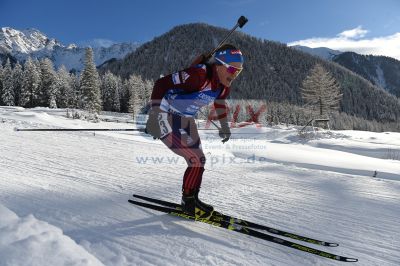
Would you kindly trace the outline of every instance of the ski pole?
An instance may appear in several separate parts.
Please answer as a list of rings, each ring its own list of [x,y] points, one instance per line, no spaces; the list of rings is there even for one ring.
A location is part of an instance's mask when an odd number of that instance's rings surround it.
[[[126,129],[123,128],[119,129],[114,128],[114,129],[95,128],[89,129],[91,128],[85,128],[81,129],[75,128],[64,128],[66,129],[60,128],[45,129],[43,128],[14,128],[14,131],[132,131],[145,132],[145,130],[144,128]]]
[[[225,37],[214,49],[213,51],[208,54],[208,57],[211,57],[224,43],[236,29],[238,27],[242,28],[248,21],[248,19],[246,17],[242,16],[238,19],[237,23]]]
[[[221,131],[222,130],[214,121],[210,119],[209,121],[219,130],[217,131]],[[201,110],[197,110],[204,116],[207,116],[204,114],[205,113],[201,111]]]
[[[222,128],[217,125],[213,120],[208,120],[219,130],[217,131],[221,132]],[[228,138],[230,137],[225,137],[222,141],[223,144],[230,139]],[[199,112],[205,116],[205,114],[199,110]]]
[[[238,27],[242,28],[248,21],[247,17],[241,16],[238,20],[236,24],[224,38],[213,50],[208,53],[199,56],[193,61],[191,65],[196,65],[198,64],[207,62],[212,56],[224,43],[236,29]]]

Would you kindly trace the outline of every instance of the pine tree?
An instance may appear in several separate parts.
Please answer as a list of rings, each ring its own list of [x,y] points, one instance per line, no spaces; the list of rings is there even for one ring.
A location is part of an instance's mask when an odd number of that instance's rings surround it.
[[[316,64],[304,81],[302,91],[302,96],[305,101],[307,106],[310,106],[313,110],[317,110],[320,116],[327,114],[331,110],[337,109],[342,96],[340,92],[340,88],[336,81],[329,72],[324,69],[320,64]]]
[[[14,65],[12,78],[13,82],[14,100],[15,105],[20,106],[22,106],[21,99],[22,90],[23,82],[23,72],[22,67],[18,62]]]
[[[111,78],[112,80],[112,73],[108,71],[102,76],[101,87],[102,103],[102,107],[104,111],[110,111],[111,109],[112,102],[111,97],[112,83]]]
[[[87,48],[85,56],[85,66],[82,74],[81,75],[80,88],[82,92],[83,99],[84,109],[88,110],[91,113],[98,113],[101,109],[100,87],[100,83],[99,76],[94,63],[93,58],[93,52],[91,48]]]
[[[83,99],[82,92],[80,86],[80,79],[79,75],[71,74],[71,79],[72,83],[73,97],[72,107],[77,108],[83,108],[83,104],[82,97]]]
[[[55,96],[57,92],[56,81],[56,75],[54,69],[53,63],[47,58],[44,59],[40,61],[40,65],[41,81],[38,90],[38,104],[41,106],[49,107],[51,102],[52,103],[54,108],[54,106]]]
[[[62,65],[57,72],[56,76],[57,78],[56,80],[58,94],[57,92],[57,104],[59,108],[66,108],[71,107],[73,106],[74,98],[73,85],[73,81],[71,75],[67,72],[66,68]]]
[[[3,89],[3,72],[4,72],[2,64],[0,62],[0,105],[3,105],[2,101],[2,97],[1,97]]]
[[[109,71],[103,76],[102,81],[101,89],[102,93],[103,110],[110,111],[120,111],[121,107],[120,101],[121,95],[120,97],[121,87],[121,79],[110,72]]]
[[[120,97],[120,112],[128,113],[129,103],[129,96],[130,98],[129,92],[129,88],[127,84],[127,80],[121,81],[122,85],[121,84]]]
[[[120,112],[121,108],[121,102],[120,102],[122,87],[122,81],[120,77],[116,76],[115,75],[115,80],[116,84],[115,89],[113,92],[113,108],[112,110],[116,112]]]
[[[22,106],[30,107],[34,107],[36,104],[38,96],[37,94],[38,92],[38,88],[41,81],[40,78],[40,73],[33,61],[32,61],[30,57],[29,57],[25,63],[24,66],[23,78],[21,91],[20,104]]]
[[[12,77],[13,73],[9,59],[7,59],[5,66],[3,70],[3,89],[1,97],[2,99],[3,104],[7,106],[14,106],[15,99],[14,96],[13,81]]]

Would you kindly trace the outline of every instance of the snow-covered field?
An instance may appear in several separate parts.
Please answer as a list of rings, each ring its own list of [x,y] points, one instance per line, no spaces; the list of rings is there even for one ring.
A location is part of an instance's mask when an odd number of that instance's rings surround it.
[[[186,163],[171,152],[160,142],[138,132],[15,132],[14,127],[25,128],[129,128],[132,124],[102,122],[97,124],[64,118],[65,110],[31,109],[0,107],[0,265],[285,265],[343,265],[347,263],[333,261],[278,245],[200,223],[183,220],[131,205],[127,201],[133,192],[176,202],[180,200],[181,179]],[[313,140],[305,140],[298,137],[296,129],[283,127],[265,128],[247,127],[233,130],[233,138],[223,146],[214,131],[201,131],[207,162],[200,198],[215,205],[218,210],[256,222],[323,240],[340,243],[340,247],[323,247],[307,245],[330,252],[360,259],[355,265],[400,265],[400,134],[351,131],[336,131],[321,134]]]

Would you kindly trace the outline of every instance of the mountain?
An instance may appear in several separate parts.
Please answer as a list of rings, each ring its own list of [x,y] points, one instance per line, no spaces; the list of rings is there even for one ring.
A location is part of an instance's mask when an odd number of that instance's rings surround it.
[[[304,46],[296,45],[291,47],[298,50],[312,55],[317,56],[323,59],[327,60],[331,60],[336,56],[342,53],[341,51],[335,50],[328,48],[324,47],[312,48]]]
[[[6,27],[2,27],[0,33],[0,46],[2,50],[7,52],[11,54],[27,54],[39,51],[45,49],[50,50],[57,46],[61,46],[63,45],[54,39],[50,39],[38,30],[34,29],[28,29],[23,31],[19,31],[12,28]]]
[[[354,52],[343,52],[326,48],[327,47],[313,48],[297,45],[292,47],[295,49],[321,58],[335,62],[343,66],[366,79],[371,82],[371,83],[384,89],[395,96],[400,97],[400,61],[396,60],[396,59],[384,56],[364,55],[358,54]]]
[[[5,61],[7,57],[17,61],[24,62],[29,57],[40,59],[45,57],[51,59],[56,67],[63,65],[69,70],[74,69],[80,71],[83,67],[84,61],[85,47],[79,47],[73,44],[70,44],[66,46],[55,39],[51,39],[37,29],[28,29],[21,31],[7,27],[2,27],[0,33],[0,63]],[[119,44],[114,44],[108,47],[97,47],[93,48],[95,63],[99,65],[113,58],[122,58],[127,54],[135,50],[140,45],[136,43],[121,43]]]
[[[271,102],[286,103],[299,106],[303,105],[301,94],[302,83],[316,63],[320,64],[333,75],[342,89],[343,97],[340,107],[340,111],[367,120],[374,120],[386,123],[390,122],[397,123],[400,119],[400,102],[397,98],[365,79],[336,63],[324,60],[289,47],[284,44],[256,38],[240,32],[234,32],[228,41],[241,49],[245,57],[244,70],[232,86],[231,99],[259,99]],[[107,63],[99,70],[103,73],[108,70],[124,78],[134,73],[140,75],[144,78],[154,80],[159,78],[160,74],[168,74],[189,66],[191,61],[198,55],[214,48],[223,37],[228,33],[227,29],[219,28],[203,24],[188,24],[179,26],[143,45],[133,52],[122,59]]]
[[[363,77],[368,80],[375,85],[379,86],[383,88],[395,96],[400,97],[400,61],[393,58],[383,56],[363,55],[358,54],[353,52],[346,52],[338,55],[333,58],[333,61],[345,67]]]

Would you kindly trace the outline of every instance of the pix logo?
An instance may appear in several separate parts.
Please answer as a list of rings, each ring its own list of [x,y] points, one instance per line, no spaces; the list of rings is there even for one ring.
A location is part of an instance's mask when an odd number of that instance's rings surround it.
[[[246,112],[249,117],[248,119],[239,123],[238,124],[238,119],[241,109],[241,105],[237,104],[234,109],[234,110],[231,123],[231,127],[233,128],[237,127],[239,128],[247,126],[253,124],[255,124],[258,128],[261,127],[261,123],[259,121],[260,115],[265,112],[267,108],[266,104],[261,105],[257,111],[255,111],[251,105],[247,105],[246,108]],[[218,120],[218,116],[214,106],[213,105],[210,113],[207,119],[206,126],[204,127],[209,128],[212,120]],[[229,114],[230,109],[229,106],[225,106],[226,110]]]

